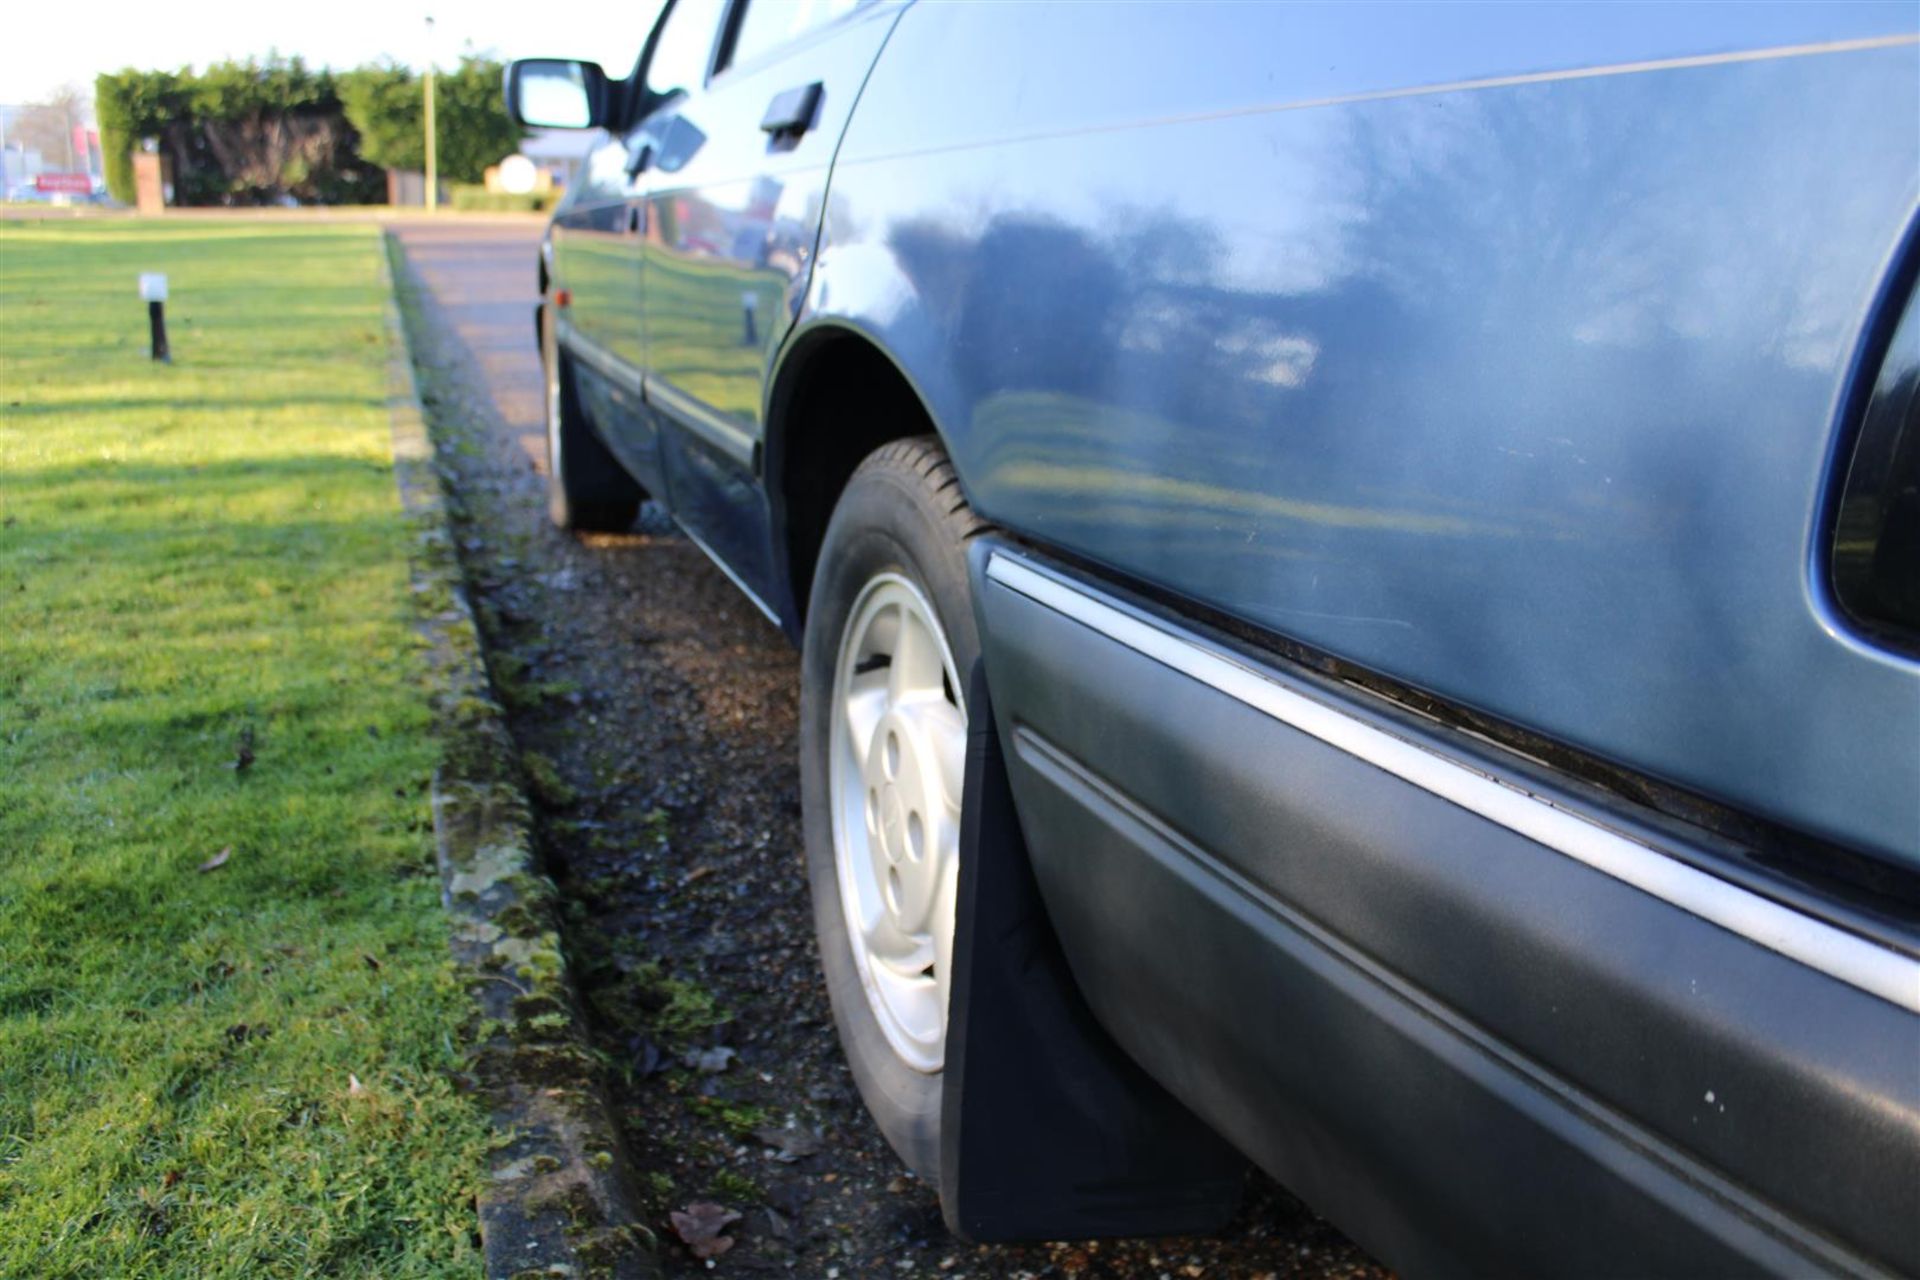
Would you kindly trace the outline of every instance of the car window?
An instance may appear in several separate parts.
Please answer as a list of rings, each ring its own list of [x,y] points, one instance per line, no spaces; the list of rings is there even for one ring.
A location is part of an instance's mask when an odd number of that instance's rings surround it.
[[[645,84],[651,95],[662,97],[699,88],[704,84],[725,0],[677,0],[666,18],[647,65]]]
[[[746,0],[745,12],[738,25],[727,62],[731,65],[748,61],[780,45],[854,10],[863,0]]]

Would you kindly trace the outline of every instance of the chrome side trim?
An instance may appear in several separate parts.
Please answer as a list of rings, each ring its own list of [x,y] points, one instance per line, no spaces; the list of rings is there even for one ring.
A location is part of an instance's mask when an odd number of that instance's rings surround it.
[[[689,432],[707,443],[748,473],[754,469],[756,441],[746,430],[658,376],[646,379],[646,400],[661,410]]]
[[[582,335],[564,313],[557,316],[555,334],[557,343],[571,355],[592,368],[610,381],[636,397],[641,396],[643,386],[642,375],[627,362],[596,342]]]
[[[1014,754],[1088,813],[1163,865],[1178,860],[1202,869],[1211,882],[1204,891],[1237,896],[1328,957],[1355,982],[1414,1012],[1421,1030],[1409,1032],[1424,1044],[1443,1037],[1466,1052],[1441,1052],[1463,1076],[1490,1090],[1499,1089],[1488,1078],[1503,1075],[1528,1082],[1539,1101],[1531,1114],[1543,1127],[1565,1135],[1565,1115],[1609,1139],[1607,1153],[1596,1158],[1616,1172],[1641,1161],[1700,1191],[1722,1211],[1737,1214],[1811,1260],[1818,1274],[1873,1276],[1883,1275],[1853,1252],[1811,1230],[1743,1185],[1465,1016],[1449,1004],[1180,834],[1065,750],[1023,724],[1013,729]]]
[[[564,313],[557,318],[556,340],[567,352],[625,390],[662,410],[680,425],[746,471],[753,472],[756,456],[756,442],[749,432],[659,377],[645,378],[625,360],[579,332]]]
[[[996,550],[988,560],[987,578],[1219,692],[1434,795],[1753,942],[1912,1013],[1920,1015],[1920,962],[1709,874],[1641,842],[1289,688],[1200,641],[1082,585]]]
[[[740,592],[748,598],[776,628],[783,626],[781,620],[774,610],[740,578],[733,568],[688,525],[677,514],[669,513],[684,535],[697,546]]]

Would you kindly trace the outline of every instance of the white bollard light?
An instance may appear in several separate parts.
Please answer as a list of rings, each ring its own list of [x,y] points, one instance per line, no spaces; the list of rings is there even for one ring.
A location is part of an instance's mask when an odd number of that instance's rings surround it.
[[[139,273],[139,293],[148,305],[151,335],[151,358],[156,361],[170,363],[170,353],[165,326],[164,305],[168,295],[168,284],[166,275],[162,273]]]

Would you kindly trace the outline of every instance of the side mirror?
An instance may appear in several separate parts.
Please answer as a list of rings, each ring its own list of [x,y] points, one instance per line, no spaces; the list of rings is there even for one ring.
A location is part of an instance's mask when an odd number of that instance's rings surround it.
[[[528,127],[582,129],[601,126],[607,118],[608,82],[603,70],[595,63],[556,59],[523,59],[510,62],[505,73],[505,96],[508,113],[516,123]]]

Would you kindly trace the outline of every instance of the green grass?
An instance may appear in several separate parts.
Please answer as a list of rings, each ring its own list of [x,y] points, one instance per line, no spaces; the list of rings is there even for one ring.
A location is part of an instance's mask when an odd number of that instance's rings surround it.
[[[407,616],[406,530],[389,463],[380,238],[371,225],[94,221],[0,224],[0,1277],[434,1276],[478,1273],[471,1204],[488,1137],[478,1105],[452,1088],[468,1003],[451,975],[433,865],[426,783],[436,758],[420,658]],[[136,272],[170,275],[173,367],[150,364]],[[227,848],[225,866],[197,870]]]

